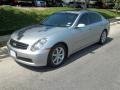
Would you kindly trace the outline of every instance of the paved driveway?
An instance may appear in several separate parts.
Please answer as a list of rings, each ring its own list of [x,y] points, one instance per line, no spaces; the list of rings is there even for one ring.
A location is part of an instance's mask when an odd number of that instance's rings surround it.
[[[7,56],[7,57],[0,59],[0,90],[120,90],[120,24],[119,24],[111,27],[111,30],[107,44],[103,46],[96,44],[85,49],[73,55],[67,60],[63,66],[57,69],[52,69],[44,67],[35,68],[23,65],[21,65],[15,62],[14,60]]]

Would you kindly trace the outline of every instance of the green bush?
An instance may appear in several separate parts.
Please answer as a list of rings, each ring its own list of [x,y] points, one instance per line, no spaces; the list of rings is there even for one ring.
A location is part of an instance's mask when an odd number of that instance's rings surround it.
[[[2,6],[4,7],[0,7],[0,35],[9,34],[13,32],[14,31],[26,26],[38,23],[44,18],[53,13],[58,11],[67,10],[75,10],[71,8],[52,8],[43,10],[33,9],[32,8],[28,10],[24,9],[19,9],[14,7],[8,6]]]
[[[31,9],[27,8],[27,9],[15,7],[9,6],[0,6],[0,35],[3,35],[10,34],[14,31],[26,26],[38,23],[40,23],[41,20],[46,17],[53,13],[60,11],[67,10],[81,10],[79,9],[72,8],[62,7],[58,7],[48,8],[41,10],[33,8],[29,8]],[[90,9],[88,10],[96,11],[102,14],[107,18],[112,18],[116,17],[116,16],[115,12],[109,10],[101,9]]]

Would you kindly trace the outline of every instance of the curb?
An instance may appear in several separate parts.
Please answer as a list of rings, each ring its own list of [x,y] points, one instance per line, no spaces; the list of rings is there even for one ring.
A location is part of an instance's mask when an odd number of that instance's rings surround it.
[[[110,23],[110,25],[120,24],[120,21],[118,21]]]

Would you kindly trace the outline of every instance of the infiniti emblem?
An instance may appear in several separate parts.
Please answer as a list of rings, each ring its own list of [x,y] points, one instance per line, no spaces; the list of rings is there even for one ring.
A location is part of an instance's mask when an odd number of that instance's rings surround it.
[[[13,46],[17,46],[17,44],[15,43],[13,43]]]

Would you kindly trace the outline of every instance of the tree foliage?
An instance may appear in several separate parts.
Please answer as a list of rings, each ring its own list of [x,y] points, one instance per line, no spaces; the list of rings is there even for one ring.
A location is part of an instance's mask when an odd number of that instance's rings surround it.
[[[115,9],[118,9],[116,10],[120,9],[120,0],[116,0],[114,1],[115,3]]]

